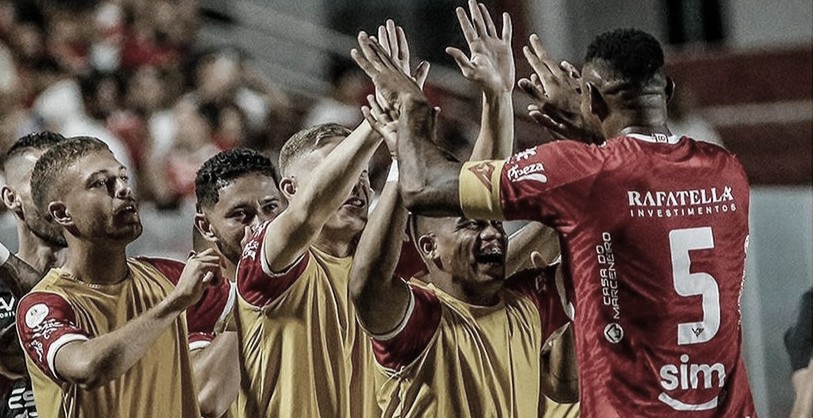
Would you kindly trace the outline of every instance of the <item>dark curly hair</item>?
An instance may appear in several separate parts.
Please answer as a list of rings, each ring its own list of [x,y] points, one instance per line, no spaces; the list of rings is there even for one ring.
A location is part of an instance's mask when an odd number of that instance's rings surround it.
[[[660,44],[651,34],[635,29],[616,29],[599,35],[589,46],[585,58],[585,63],[594,63],[605,66],[611,71],[613,76],[635,85],[643,85],[650,81],[653,77],[661,72],[664,64],[664,55]]]
[[[279,176],[270,158],[256,151],[245,148],[236,148],[220,152],[206,161],[197,172],[195,183],[195,188],[198,210],[203,207],[210,207],[219,201],[219,190],[228,185],[234,180],[250,173],[259,173],[273,179],[276,185],[279,181]]]
[[[67,168],[80,159],[95,152],[103,151],[111,152],[108,146],[102,141],[93,137],[80,136],[69,138],[55,145],[43,154],[34,166],[31,179],[31,189],[32,199],[37,208],[44,213],[48,212],[47,205],[56,198],[55,194],[61,187],[63,174]]]

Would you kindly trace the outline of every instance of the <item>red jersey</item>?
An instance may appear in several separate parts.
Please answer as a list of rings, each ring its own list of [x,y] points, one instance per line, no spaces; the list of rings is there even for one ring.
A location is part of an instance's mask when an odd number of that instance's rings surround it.
[[[562,236],[562,253],[569,278],[568,295],[575,304],[575,331],[579,366],[581,413],[586,417],[614,418],[644,415],[666,417],[756,417],[741,353],[740,306],[748,232],[749,186],[741,164],[723,148],[682,137],[632,135],[608,141],[603,147],[565,141],[543,145],[519,153],[507,161],[468,162],[462,167],[460,180],[461,204],[467,217],[538,220],[556,228]]]

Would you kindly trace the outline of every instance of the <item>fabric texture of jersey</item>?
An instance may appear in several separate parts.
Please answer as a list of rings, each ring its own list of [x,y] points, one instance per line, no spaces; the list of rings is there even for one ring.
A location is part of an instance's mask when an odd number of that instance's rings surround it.
[[[242,383],[238,401],[238,414],[248,417],[363,417],[379,415],[375,402],[372,351],[355,319],[355,311],[349,300],[349,274],[352,258],[337,258],[312,247],[286,271],[278,274],[271,273],[265,262],[262,243],[267,229],[268,222],[257,228],[251,240],[244,249],[237,273],[238,300],[235,317],[240,345]]]
[[[35,399],[40,417],[147,417],[166,416],[200,418],[187,343],[186,321],[183,314],[163,333],[141,359],[123,375],[94,389],[86,390],[62,380],[53,369],[57,351],[68,342],[88,339],[114,331],[160,303],[173,289],[174,283],[154,266],[145,262],[131,259],[128,263],[130,277],[118,283],[109,285],[90,284],[78,281],[60,269],[52,269],[20,303],[17,328],[27,359],[27,365],[33,383]]]
[[[506,161],[467,163],[461,172],[461,191],[479,188],[487,192],[462,202],[466,213],[481,211],[508,219],[538,220],[556,228],[562,236],[562,253],[572,281],[567,294],[576,305],[575,328],[580,380],[581,415],[606,418],[646,415],[665,417],[756,417],[755,410],[741,354],[740,306],[748,232],[749,185],[741,164],[726,149],[687,138],[636,135],[616,138],[599,147],[566,140],[522,151]]]
[[[544,407],[544,398],[540,391],[540,358],[548,339],[568,321],[560,301],[553,279],[540,270],[529,270],[518,273],[510,279],[499,303],[493,306],[476,306],[460,301],[430,284],[425,284],[415,279],[410,282],[413,304],[403,327],[396,335],[373,338],[372,343],[379,371],[377,375],[378,401],[385,417],[479,417],[492,416],[515,417],[539,417]]]

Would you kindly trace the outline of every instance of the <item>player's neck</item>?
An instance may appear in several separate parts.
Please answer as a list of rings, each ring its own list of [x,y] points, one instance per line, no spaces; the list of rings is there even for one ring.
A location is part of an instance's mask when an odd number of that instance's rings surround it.
[[[619,137],[630,134],[642,134],[647,135],[656,134],[672,135],[666,125],[666,114],[659,109],[651,108],[632,111],[619,111],[602,123],[602,128],[604,136],[609,139]]]
[[[343,258],[352,256],[355,251],[357,241],[356,237],[336,236],[327,233],[323,230],[315,240],[313,246],[326,253],[335,257]]]
[[[95,284],[113,284],[123,281],[128,275],[129,271],[126,256],[126,246],[109,243],[92,243],[85,241],[71,240],[74,242],[69,241],[69,253],[63,269],[79,281]]]
[[[34,234],[22,223],[18,223],[18,235],[19,241],[17,257],[19,258],[40,273],[46,273],[50,268],[61,266],[65,261],[67,254],[66,248],[53,246],[48,243]]]

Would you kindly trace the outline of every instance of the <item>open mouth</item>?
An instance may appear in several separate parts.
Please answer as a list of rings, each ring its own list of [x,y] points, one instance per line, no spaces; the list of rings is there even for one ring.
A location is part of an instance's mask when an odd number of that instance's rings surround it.
[[[502,265],[504,262],[504,253],[501,247],[492,246],[480,250],[476,256],[476,261],[481,264],[496,265]]]
[[[344,206],[348,206],[356,208],[363,208],[367,205],[366,204],[364,200],[358,197],[352,197],[344,202],[343,204]]]
[[[134,204],[128,204],[118,209],[116,212],[117,215],[122,214],[136,214],[137,212],[137,206]]]

